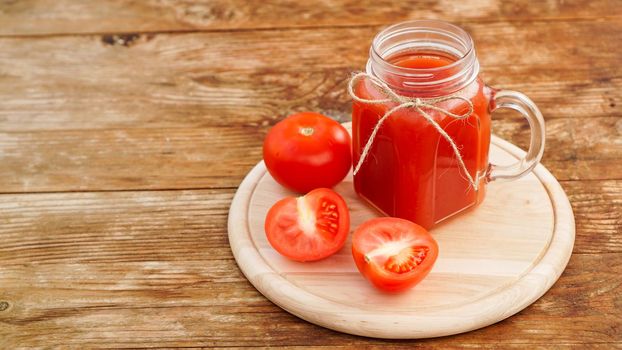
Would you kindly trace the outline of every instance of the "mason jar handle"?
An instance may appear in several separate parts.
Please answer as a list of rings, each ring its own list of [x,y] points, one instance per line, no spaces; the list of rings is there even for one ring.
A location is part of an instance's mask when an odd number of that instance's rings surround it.
[[[493,97],[493,107],[492,112],[504,108],[515,110],[524,116],[527,120],[530,126],[531,136],[529,149],[524,157],[514,164],[508,165],[497,165],[491,164],[488,176],[488,181],[501,180],[514,180],[523,176],[532,171],[541,159],[543,155],[545,143],[545,125],[543,117],[536,105],[525,95],[519,92],[508,90],[498,90]]]

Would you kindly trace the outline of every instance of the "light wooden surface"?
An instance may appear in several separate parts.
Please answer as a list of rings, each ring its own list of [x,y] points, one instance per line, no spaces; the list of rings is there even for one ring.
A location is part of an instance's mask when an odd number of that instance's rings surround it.
[[[619,0],[515,1],[488,0],[446,1],[315,1],[311,2],[182,0],[142,1],[21,0],[0,2],[0,348],[61,347],[193,347],[310,346],[336,348],[383,346],[436,348],[498,348],[500,340],[508,348],[542,349],[575,347],[605,349],[620,347],[622,339],[622,106],[622,5]],[[268,301],[248,283],[235,264],[227,239],[227,212],[237,186],[261,157],[262,136],[277,120],[294,111],[315,110],[348,122],[350,107],[344,84],[351,71],[362,69],[372,35],[386,24],[417,18],[447,19],[467,28],[475,40],[486,83],[525,92],[540,106],[547,123],[547,147],[543,162],[567,192],[576,217],[576,242],[569,265],[552,289],[523,312],[492,326],[463,335],[416,342],[390,342],[345,335],[300,320]],[[495,115],[494,133],[524,148],[528,145],[528,128],[520,118],[508,113]]]
[[[526,307],[546,292],[560,276],[571,255],[575,234],[574,217],[565,193],[553,176],[541,165],[531,174],[513,182],[488,184],[487,199],[479,207],[435,228],[431,232],[439,245],[439,257],[428,277],[413,289],[398,295],[379,292],[358,273],[351,254],[351,235],[342,250],[329,258],[309,263],[294,262],[278,254],[267,241],[264,229],[265,216],[272,205],[284,197],[297,195],[281,187],[267,172],[264,163],[260,162],[247,176],[238,189],[229,212],[229,241],[239,267],[254,286],[275,304],[304,319],[331,329],[364,336],[397,339],[425,338],[451,335],[480,328],[502,320]],[[335,189],[345,199],[350,211],[352,229],[380,214],[355,195],[351,173]],[[524,157],[524,152],[499,138],[493,138],[490,157],[494,164],[511,164]]]

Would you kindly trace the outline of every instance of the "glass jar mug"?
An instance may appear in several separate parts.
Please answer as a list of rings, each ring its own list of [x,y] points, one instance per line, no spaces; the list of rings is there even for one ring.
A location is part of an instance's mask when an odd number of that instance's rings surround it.
[[[472,39],[466,31],[454,25],[439,21],[424,20],[399,23],[382,31],[374,38],[364,78],[351,81],[350,92],[354,99],[352,116],[354,177],[354,187],[359,196],[387,215],[407,219],[428,228],[482,202],[484,198],[486,183],[491,181],[516,179],[530,172],[541,159],[544,149],[544,120],[539,110],[531,100],[521,93],[488,87],[478,76],[479,65]],[[511,166],[490,165],[488,158],[491,136],[491,112],[505,107],[518,112],[528,120],[531,130],[531,142],[525,157]]]

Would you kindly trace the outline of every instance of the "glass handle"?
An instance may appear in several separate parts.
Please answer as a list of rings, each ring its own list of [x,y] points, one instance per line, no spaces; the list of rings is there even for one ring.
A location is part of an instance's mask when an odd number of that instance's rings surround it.
[[[544,151],[545,141],[545,125],[543,117],[540,111],[534,103],[525,95],[519,92],[507,90],[500,90],[495,93],[493,99],[493,107],[492,112],[504,108],[515,110],[524,116],[527,120],[530,126],[531,136],[529,148],[524,158],[513,164],[509,165],[497,165],[491,164],[488,176],[488,181],[501,180],[515,180],[525,175],[535,168],[535,167],[541,159]]]

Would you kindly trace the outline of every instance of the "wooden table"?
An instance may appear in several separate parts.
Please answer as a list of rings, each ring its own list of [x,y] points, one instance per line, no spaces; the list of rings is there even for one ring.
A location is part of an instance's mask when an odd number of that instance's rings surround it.
[[[358,347],[366,345],[420,346],[425,347],[539,348],[587,346],[601,349],[622,348],[622,2],[612,0],[535,2],[491,0],[450,2],[427,0],[413,3],[373,0],[306,2],[225,0],[209,1],[171,0],[156,1],[0,0],[0,332],[0,348],[33,347],[226,347],[277,346]],[[577,233],[574,253],[563,276],[545,296],[519,314],[485,329],[457,336],[415,342],[375,340],[341,334],[309,324],[281,310],[256,291],[238,270],[227,242],[226,222],[231,199],[242,178],[261,157],[262,139],[269,127],[291,112],[316,110],[342,121],[349,121],[350,103],[344,87],[351,72],[363,68],[371,38],[384,25],[414,18],[440,18],[463,25],[475,38],[484,78],[489,84],[526,92],[541,108],[547,122],[547,149],[543,162],[561,182],[575,210]],[[516,115],[497,114],[493,132],[523,147],[528,144],[528,126]]]

